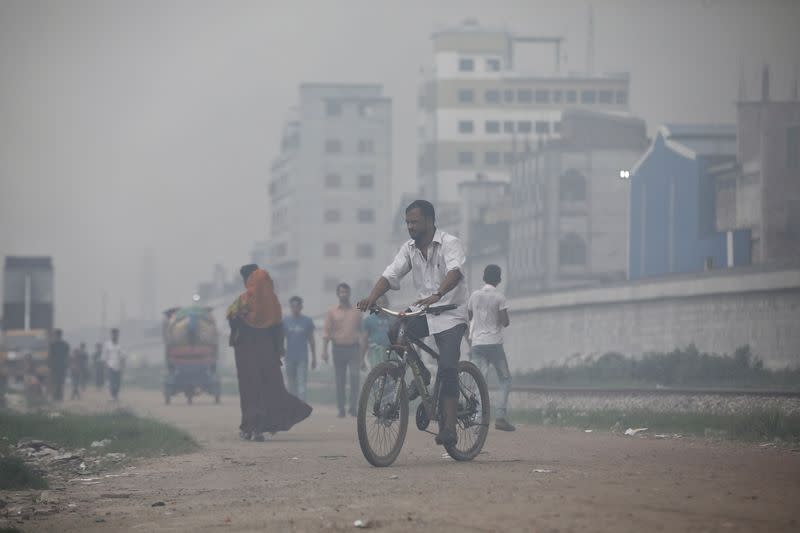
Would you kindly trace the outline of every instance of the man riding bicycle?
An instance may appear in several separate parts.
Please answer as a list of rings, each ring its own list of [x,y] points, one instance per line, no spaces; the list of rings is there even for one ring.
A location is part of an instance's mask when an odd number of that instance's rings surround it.
[[[406,333],[409,338],[422,339],[433,334],[439,351],[437,378],[441,385],[440,393],[442,412],[441,429],[436,438],[437,444],[455,445],[458,439],[456,428],[458,401],[458,365],[461,343],[468,323],[467,304],[468,295],[463,273],[465,258],[463,246],[458,238],[436,228],[434,206],[426,200],[415,200],[406,209],[406,226],[411,239],[403,244],[392,263],[387,267],[367,298],[357,302],[357,308],[366,312],[390,289],[396,290],[400,289],[400,280],[410,272],[419,298],[413,305],[420,307],[454,304],[458,308],[435,315],[429,314],[412,318],[406,324]],[[389,333],[392,344],[396,344],[398,328],[392,328]]]

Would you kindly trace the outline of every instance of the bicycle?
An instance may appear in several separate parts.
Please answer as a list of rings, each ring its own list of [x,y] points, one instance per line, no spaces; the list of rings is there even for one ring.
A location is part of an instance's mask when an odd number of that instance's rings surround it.
[[[405,380],[406,370],[410,367],[412,371],[412,380],[421,399],[416,412],[416,425],[419,430],[435,435],[428,427],[431,421],[436,420],[440,427],[441,413],[439,403],[439,379],[430,394],[422,373],[428,373],[414,347],[414,345],[438,360],[438,354],[419,339],[406,338],[406,320],[430,313],[436,315],[456,308],[456,305],[445,305],[412,312],[398,312],[374,305],[369,311],[373,313],[383,313],[401,319],[397,343],[387,349],[385,361],[377,365],[367,376],[359,398],[357,421],[358,438],[362,452],[369,463],[377,467],[385,467],[391,465],[400,453],[407,432],[410,403]],[[486,381],[477,366],[467,361],[460,361],[457,367],[459,379],[459,395],[456,429],[459,441],[453,445],[443,445],[449,456],[458,461],[473,460],[482,450],[487,436],[490,417],[490,401]]]

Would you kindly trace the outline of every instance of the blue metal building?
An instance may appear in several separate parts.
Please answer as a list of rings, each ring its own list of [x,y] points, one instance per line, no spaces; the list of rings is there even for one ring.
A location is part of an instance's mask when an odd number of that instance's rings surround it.
[[[736,159],[736,126],[721,125],[662,125],[649,149],[630,171],[629,279],[701,271],[710,267],[728,267],[751,264],[750,230],[742,230],[723,233],[716,230],[716,199],[714,178],[707,171],[714,166]]]

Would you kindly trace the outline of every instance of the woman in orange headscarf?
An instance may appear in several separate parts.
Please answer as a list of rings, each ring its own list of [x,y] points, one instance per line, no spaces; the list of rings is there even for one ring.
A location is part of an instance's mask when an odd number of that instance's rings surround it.
[[[239,386],[242,417],[239,435],[244,439],[263,440],[263,432],[285,431],[309,416],[312,410],[310,406],[288,393],[283,382],[280,359],[283,353],[283,335],[281,306],[275,293],[272,279],[266,271],[252,264],[243,266],[240,272],[247,288],[228,309],[228,318],[231,328],[230,344],[234,347]]]

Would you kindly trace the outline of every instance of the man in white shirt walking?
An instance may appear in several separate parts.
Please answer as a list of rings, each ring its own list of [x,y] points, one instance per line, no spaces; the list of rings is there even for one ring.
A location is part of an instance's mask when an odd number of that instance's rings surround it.
[[[104,344],[101,358],[106,367],[110,385],[110,390],[113,400],[117,401],[121,384],[121,375],[124,368],[126,355],[119,345],[119,330],[115,328],[111,330],[111,339]]]
[[[506,419],[508,398],[510,393],[511,377],[506,355],[503,346],[503,328],[508,327],[510,323],[506,298],[497,287],[501,281],[501,270],[499,266],[491,264],[485,268],[483,278],[485,285],[480,289],[473,292],[468,303],[468,312],[471,323],[472,359],[487,377],[490,365],[494,367],[500,384],[500,395],[496,411],[495,429],[513,432],[516,428]]]
[[[457,365],[460,358],[460,346],[467,327],[467,291],[463,273],[465,258],[463,246],[458,238],[436,228],[434,206],[426,200],[415,200],[406,209],[406,224],[410,239],[399,250],[394,260],[385,270],[368,297],[357,303],[358,310],[367,311],[390,289],[399,290],[401,279],[410,272],[419,298],[414,305],[421,307],[454,304],[457,308],[440,314],[416,317],[408,321],[405,333],[413,338],[421,339],[433,334],[439,351],[437,378],[441,384],[442,419],[440,431],[436,438],[437,444],[455,445],[458,439],[456,428],[459,389]]]

